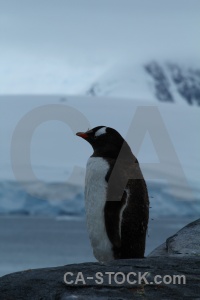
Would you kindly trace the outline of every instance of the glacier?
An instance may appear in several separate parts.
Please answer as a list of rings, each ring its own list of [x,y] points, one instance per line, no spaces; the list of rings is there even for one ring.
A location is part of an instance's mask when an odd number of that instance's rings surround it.
[[[147,181],[151,206],[150,212],[151,216],[198,216],[200,211],[200,191],[199,187],[200,169],[199,116],[199,108],[185,103],[163,103],[149,97],[148,102],[144,99],[101,96],[97,97],[85,96],[42,96],[25,95],[21,96],[0,96],[0,103],[1,109],[0,113],[2,128],[0,166],[0,215],[11,215],[15,214],[72,217],[84,217],[84,173],[87,160],[92,153],[90,145],[77,138],[74,131],[87,130],[86,124],[90,128],[100,125],[104,125],[116,128],[125,138],[138,108],[157,107],[175,151],[186,180],[187,186],[183,185],[176,170],[176,163],[167,151],[164,159],[167,167],[162,169],[153,168],[159,163],[159,157],[148,131],[144,137],[139,148],[134,142],[138,140],[141,128],[145,120],[140,121],[134,131],[134,136],[131,145],[134,154],[138,157],[144,176]],[[57,105],[62,109],[74,108],[87,119],[87,123],[82,123],[79,119],[73,120],[76,127],[73,131],[67,123],[59,121],[57,116],[38,125],[32,136],[30,148],[31,164],[36,180],[28,176],[23,160],[17,166],[17,171],[20,175],[21,180],[16,179],[13,170],[11,154],[13,135],[21,119],[34,110],[45,106],[47,110],[52,105]],[[23,150],[24,140],[28,133],[29,128],[25,124],[20,133],[20,138],[14,153]],[[161,146],[164,142],[161,132],[154,142]],[[155,120],[151,120],[153,128],[159,128],[160,124]],[[170,182],[162,179],[164,174],[166,178],[170,178]],[[188,186],[192,193],[188,193]],[[37,116],[33,122],[37,121]]]

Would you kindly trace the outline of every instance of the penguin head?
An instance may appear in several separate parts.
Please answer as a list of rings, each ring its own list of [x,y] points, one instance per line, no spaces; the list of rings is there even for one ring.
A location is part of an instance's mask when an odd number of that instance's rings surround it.
[[[124,140],[122,136],[114,129],[109,127],[103,126],[99,126],[84,132],[80,132],[76,133],[76,135],[81,137],[91,144],[93,148],[94,152],[97,152],[101,154],[110,153],[112,153],[112,156],[118,154],[123,144]]]

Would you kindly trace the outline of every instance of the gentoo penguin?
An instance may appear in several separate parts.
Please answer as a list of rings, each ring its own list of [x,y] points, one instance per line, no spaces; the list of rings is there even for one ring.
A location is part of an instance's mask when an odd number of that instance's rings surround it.
[[[149,202],[146,184],[141,172],[138,161],[131,151],[130,147],[120,134],[112,128],[104,126],[99,126],[85,132],[78,132],[76,135],[81,137],[91,144],[94,151],[87,162],[85,182],[85,195],[86,217],[87,226],[94,255],[99,262],[104,262],[116,259],[143,258],[145,250],[145,244],[149,213]],[[113,171],[115,186],[109,189],[109,181]],[[124,182],[122,193],[118,192],[121,183]]]

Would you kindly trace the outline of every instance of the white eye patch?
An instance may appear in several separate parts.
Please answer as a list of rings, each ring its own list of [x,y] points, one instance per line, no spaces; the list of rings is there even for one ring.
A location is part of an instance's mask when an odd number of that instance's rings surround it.
[[[104,127],[100,128],[100,129],[96,131],[95,136],[96,137],[101,135],[106,134],[106,127]]]

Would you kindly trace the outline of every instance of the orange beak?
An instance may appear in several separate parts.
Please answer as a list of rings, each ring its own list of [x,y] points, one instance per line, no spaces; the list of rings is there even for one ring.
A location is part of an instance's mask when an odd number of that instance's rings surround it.
[[[87,133],[83,132],[77,132],[76,135],[79,136],[84,139],[87,139],[88,137]]]

